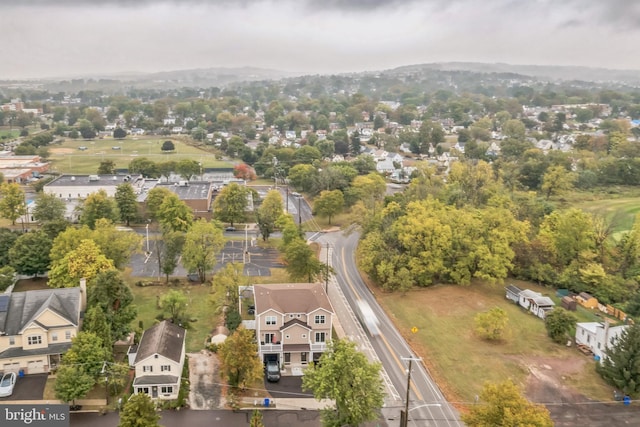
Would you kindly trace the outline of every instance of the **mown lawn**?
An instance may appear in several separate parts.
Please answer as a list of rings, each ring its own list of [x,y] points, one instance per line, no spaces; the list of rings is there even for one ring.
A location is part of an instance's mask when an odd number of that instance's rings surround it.
[[[188,145],[181,141],[170,137],[146,137],[134,138],[130,136],[122,140],[116,140],[111,138],[90,140],[79,140],[66,139],[62,144],[53,144],[49,146],[53,170],[62,173],[95,174],[101,160],[113,160],[118,168],[127,168],[129,163],[135,158],[144,157],[156,162],[172,160],[177,161],[184,159],[191,159],[202,163],[203,168],[232,167],[229,162],[218,160],[214,154],[195,146]],[[174,152],[162,152],[160,148],[165,140],[172,140],[176,148]],[[81,145],[86,150],[80,150]],[[115,151],[113,147],[120,147]]]
[[[580,356],[576,349],[554,344],[547,336],[544,322],[506,299],[504,293],[504,286],[475,283],[470,287],[454,286],[438,286],[428,289],[411,291],[404,295],[399,293],[387,294],[378,294],[379,301],[392,316],[399,329],[417,353],[421,355],[437,381],[451,398],[456,398],[463,402],[472,402],[486,381],[497,382],[510,378],[519,383],[524,383],[528,373],[527,366],[522,362],[522,358],[543,357],[563,358]],[[474,332],[474,315],[498,306],[507,312],[509,319],[509,330],[505,339],[500,342],[491,342],[480,339]],[[577,383],[590,385],[582,392],[597,396],[610,396],[610,391],[599,378],[591,364],[587,364]],[[515,282],[519,287],[533,289],[551,297],[553,290],[538,287],[529,283]],[[410,332],[414,326],[418,329],[417,333]]]

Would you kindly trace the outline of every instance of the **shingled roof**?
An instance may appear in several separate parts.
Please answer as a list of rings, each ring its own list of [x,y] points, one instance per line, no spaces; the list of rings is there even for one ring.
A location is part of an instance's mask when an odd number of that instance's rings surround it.
[[[62,317],[67,323],[63,323],[54,326],[64,326],[69,325],[78,326],[80,314],[81,295],[81,291],[79,287],[71,288],[36,290],[21,292],[13,292],[9,294],[3,294],[3,296],[8,296],[9,300],[6,311],[0,312],[0,331],[7,335],[18,335],[26,326],[32,322],[43,312],[48,309]]]
[[[137,363],[155,354],[161,355],[180,364],[181,359],[182,350],[185,339],[186,331],[185,329],[166,320],[165,320],[144,331],[138,347],[136,358],[134,363]]]
[[[319,308],[326,309],[329,313],[334,311],[322,285],[318,283],[292,283],[288,284],[254,285],[254,292],[256,307],[256,314],[260,314],[272,309],[284,314],[291,313],[309,313]]]

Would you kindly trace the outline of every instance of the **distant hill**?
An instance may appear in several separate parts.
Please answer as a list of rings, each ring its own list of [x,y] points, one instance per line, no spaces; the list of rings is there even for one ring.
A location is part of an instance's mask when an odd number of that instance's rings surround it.
[[[572,66],[515,65],[502,63],[445,62],[447,63],[438,63],[420,64],[400,67],[390,70],[400,72],[417,71],[423,69],[428,69],[446,71],[452,71],[456,70],[485,73],[513,73],[521,75],[552,80],[563,80],[567,81],[576,80],[595,82],[616,82],[634,85],[640,84],[640,71],[636,70],[619,70],[599,68]]]

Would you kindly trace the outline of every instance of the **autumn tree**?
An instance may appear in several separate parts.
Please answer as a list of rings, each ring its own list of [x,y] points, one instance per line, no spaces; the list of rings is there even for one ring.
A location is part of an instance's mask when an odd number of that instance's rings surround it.
[[[10,250],[8,252],[10,265],[19,274],[34,276],[42,275],[49,269],[50,263],[50,253],[52,242],[48,235],[41,231],[35,231],[26,233],[17,238]]]
[[[475,331],[481,338],[489,340],[499,340],[503,338],[508,324],[508,315],[502,308],[497,307],[488,311],[477,314],[474,318]]]
[[[571,190],[576,179],[575,175],[563,166],[558,165],[549,167],[543,176],[541,189],[545,194],[547,200],[553,195],[559,195]]]
[[[502,383],[486,383],[480,395],[478,404],[471,406],[470,411],[462,416],[463,422],[470,427],[513,427],[520,426],[543,427],[552,427],[554,424],[547,409],[542,405],[530,403],[522,394],[518,388],[510,379]]]
[[[246,164],[241,163],[234,166],[233,172],[234,177],[248,181],[252,181],[257,178],[256,174],[253,168]]]
[[[171,193],[164,198],[156,213],[156,217],[161,225],[163,230],[187,232],[193,221],[193,214],[191,209],[175,194]]]
[[[156,411],[155,403],[153,401],[150,396],[145,393],[132,394],[128,399],[120,413],[120,419],[118,427],[160,427],[159,423],[160,417]]]
[[[137,311],[136,307],[133,303],[134,298],[131,290],[117,271],[111,270],[98,274],[93,285],[89,290],[88,307],[90,308],[96,306],[100,307],[106,317],[107,322],[111,329],[111,336],[113,340],[119,340],[125,338],[130,331],[130,325],[137,315]]]
[[[213,268],[216,262],[216,255],[224,248],[225,241],[221,227],[217,224],[213,222],[208,222],[203,219],[195,222],[191,228],[186,234],[182,257],[184,266],[191,271],[197,272],[201,282],[205,282],[207,272]]]
[[[65,220],[66,212],[66,204],[54,194],[51,194],[42,192],[37,195],[34,209],[32,213],[35,220],[42,224],[47,222]]]
[[[81,208],[80,223],[89,226],[89,228],[94,228],[95,224],[98,219],[105,218],[115,223],[119,220],[120,216],[117,203],[113,198],[109,197],[104,189],[101,189],[96,192],[89,194],[83,203]]]
[[[0,216],[10,220],[14,226],[16,221],[16,220],[26,213],[25,193],[17,183],[4,183],[0,185]]]
[[[328,223],[331,224],[331,220],[333,216],[341,212],[344,206],[344,194],[339,190],[325,191],[327,190],[321,192],[319,196],[314,203],[314,213],[324,217],[328,217]]]
[[[214,218],[222,222],[226,222],[232,225],[237,222],[243,221],[245,218],[246,209],[248,205],[248,192],[247,188],[236,183],[231,183],[223,188],[219,193],[214,202],[213,209]]]
[[[222,365],[222,371],[230,386],[236,388],[244,388],[245,386],[253,383],[261,378],[263,374],[263,365],[257,356],[257,346],[253,331],[240,327],[231,335],[224,342],[219,349],[219,353]]]
[[[627,395],[634,397],[640,396],[640,325],[637,324],[626,327],[613,343],[606,350],[606,354],[599,366],[597,364],[597,370],[602,377],[610,384],[620,390]]]
[[[283,201],[279,191],[275,190],[271,190],[267,194],[262,203],[256,212],[256,216],[257,224],[264,241],[267,241],[269,237],[276,229],[276,222],[283,213]]]
[[[55,288],[70,287],[78,286],[79,280],[84,277],[90,284],[99,273],[115,269],[113,262],[104,255],[94,241],[89,239],[85,239],[80,242],[77,248],[69,252],[62,258],[53,262],[49,274],[48,286]]]
[[[116,187],[116,191],[114,196],[118,209],[121,221],[126,223],[126,226],[129,226],[131,221],[136,220],[138,216],[138,204],[136,195],[132,185],[127,182],[121,184]]]
[[[311,390],[316,400],[331,399],[335,402],[335,408],[326,408],[321,411],[323,426],[358,426],[368,421],[376,420],[384,403],[384,388],[380,374],[381,366],[379,362],[373,363],[369,362],[365,355],[357,350],[355,343],[345,340],[334,340],[327,351],[321,357],[319,363],[310,365],[305,371],[302,386],[304,390]]]

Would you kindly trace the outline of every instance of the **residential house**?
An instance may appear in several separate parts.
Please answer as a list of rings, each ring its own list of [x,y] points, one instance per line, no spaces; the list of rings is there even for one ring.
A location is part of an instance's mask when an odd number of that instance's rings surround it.
[[[82,314],[86,308],[86,285],[84,280],[79,287],[56,289],[34,290],[14,293],[11,285],[0,297],[0,367],[3,372],[22,372],[26,374],[47,373],[59,364],[61,355],[69,349],[81,326]]]
[[[544,319],[547,311],[553,310],[555,304],[549,297],[543,296],[539,293],[528,289],[524,289],[519,294],[518,301],[519,305],[526,309],[538,317]]]
[[[387,159],[383,159],[385,160],[378,161],[376,164],[376,171],[383,174],[390,174],[394,172],[396,168],[395,167],[392,161]]]
[[[255,322],[256,334],[259,344],[258,348],[259,358],[264,361],[275,361],[284,366],[298,366],[317,361],[327,348],[327,343],[331,340],[332,322],[334,312],[323,286],[317,283],[297,283],[289,284],[254,285],[255,313]]]
[[[608,321],[602,322],[581,322],[576,324],[576,331],[575,340],[577,345],[582,345],[588,347],[594,355],[595,359],[600,361],[606,358],[607,349],[613,346],[620,335],[629,326],[625,325],[611,327]]]
[[[136,351],[134,360],[135,376],[133,384],[134,392],[148,394],[152,399],[167,400],[177,399],[180,387],[182,374],[185,358],[185,339],[186,329],[165,320],[147,329],[143,334]]]
[[[516,304],[520,303],[519,302],[519,295],[523,291],[514,285],[507,285],[509,286],[505,287],[506,293],[506,298],[512,301]]]

